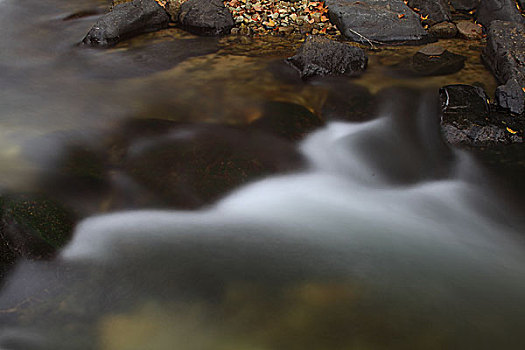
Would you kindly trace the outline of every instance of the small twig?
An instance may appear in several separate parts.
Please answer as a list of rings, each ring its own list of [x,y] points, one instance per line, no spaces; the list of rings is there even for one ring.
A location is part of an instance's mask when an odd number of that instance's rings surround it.
[[[377,47],[372,43],[383,44],[385,43],[378,41],[369,39],[363,35],[356,31],[350,28],[348,28],[346,29],[357,35],[361,38],[368,42],[368,43],[373,49],[377,49]]]

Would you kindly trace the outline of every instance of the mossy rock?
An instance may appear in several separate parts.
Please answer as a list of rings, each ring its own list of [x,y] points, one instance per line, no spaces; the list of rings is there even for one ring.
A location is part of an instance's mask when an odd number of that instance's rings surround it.
[[[0,198],[0,240],[2,252],[5,250],[9,258],[4,263],[8,263],[15,258],[22,257],[33,259],[40,259],[49,258],[70,239],[75,222],[74,215],[55,201],[41,196],[21,195],[7,195]]]

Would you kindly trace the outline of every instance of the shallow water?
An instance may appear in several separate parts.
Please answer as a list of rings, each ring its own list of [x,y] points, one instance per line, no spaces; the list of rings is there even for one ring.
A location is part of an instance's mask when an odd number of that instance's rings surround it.
[[[92,50],[77,46],[97,15],[63,20],[81,10],[105,11],[105,1],[0,1],[0,28],[5,33],[0,40],[0,105],[0,185],[6,191],[42,192],[64,201],[83,217],[70,243],[50,262],[21,261],[0,289],[0,349],[441,349],[445,348],[522,349],[525,345],[522,329],[525,315],[525,252],[523,212],[523,164],[518,163],[522,148],[482,153],[450,148],[440,138],[436,88],[447,83],[482,83],[491,92],[496,82],[481,65],[473,43],[467,50],[463,41],[450,41],[451,49],[469,51],[465,70],[451,76],[422,79],[389,75],[388,65],[413,53],[416,48],[389,48],[372,54],[368,73],[352,81],[332,79],[303,82],[282,60],[294,52],[300,42],[270,39],[202,39],[173,29],[140,37],[106,51]],[[139,181],[170,180],[171,169],[161,157],[147,178],[130,178],[127,167],[116,160],[123,151],[130,158],[164,144],[176,147],[195,134],[208,152],[215,147],[245,148],[281,162],[269,171],[241,180],[211,196],[195,191],[197,210],[164,202],[155,183],[151,188]],[[321,116],[325,124],[299,142],[279,138],[263,129],[250,129],[253,121],[292,103]],[[64,166],[62,161],[74,153],[90,166]],[[220,177],[211,170],[211,186],[219,187]],[[189,168],[185,182],[197,174]]]

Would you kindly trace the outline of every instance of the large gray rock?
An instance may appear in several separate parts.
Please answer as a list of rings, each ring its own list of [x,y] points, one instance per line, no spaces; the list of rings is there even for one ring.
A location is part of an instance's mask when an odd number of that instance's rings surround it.
[[[188,0],[181,5],[180,9],[179,22],[183,28],[193,33],[200,35],[207,35],[212,36],[229,34],[234,25],[233,17],[222,1],[218,0]]]
[[[330,19],[338,28],[345,37],[351,40],[364,43],[385,42],[419,42],[428,40],[428,35],[421,25],[419,16],[400,0],[365,0],[361,1],[341,0],[327,0],[326,4],[329,10],[329,15]]]
[[[477,9],[476,15],[477,21],[485,27],[488,27],[492,21],[497,20],[520,23],[525,23],[525,19],[520,13],[520,12],[516,6],[516,2],[513,0],[482,0],[480,4]]]
[[[366,68],[368,59],[365,53],[362,49],[342,43],[331,40],[324,37],[309,36],[305,42],[300,48],[296,55],[286,60],[300,72],[301,78],[306,79],[313,76],[339,75],[356,76],[361,74]]]
[[[168,14],[163,7],[153,0],[136,0],[115,6],[112,11],[101,17],[94,25],[83,40],[83,43],[95,47],[107,47],[112,46],[124,39],[144,33],[158,30],[167,27],[170,19]]]
[[[448,2],[444,0],[408,0],[407,5],[414,9],[416,8],[420,10],[420,14],[424,16],[428,16],[428,20],[429,20],[431,24],[443,22],[447,21],[451,21],[451,14]]]
[[[499,86],[496,92],[497,102],[501,107],[510,109],[511,112],[518,114],[525,114],[525,92],[522,90],[525,85],[525,25],[513,22],[493,21],[490,26],[487,32],[488,39],[487,45],[483,51],[482,57],[502,86]]]

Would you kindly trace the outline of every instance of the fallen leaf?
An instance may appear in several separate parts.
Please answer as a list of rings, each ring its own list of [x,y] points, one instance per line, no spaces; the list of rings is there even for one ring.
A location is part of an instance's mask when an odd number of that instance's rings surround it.
[[[509,133],[514,134],[518,133],[517,132],[517,131],[510,129],[512,128],[506,127],[506,129]]]

